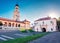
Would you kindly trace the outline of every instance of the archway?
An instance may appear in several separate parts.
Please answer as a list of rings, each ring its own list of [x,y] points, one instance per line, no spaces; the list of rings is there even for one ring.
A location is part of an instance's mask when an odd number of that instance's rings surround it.
[[[44,28],[42,28],[42,32],[46,32],[46,29]]]
[[[3,25],[3,23],[0,21],[0,29],[2,29],[1,25],[2,27]]]
[[[20,27],[20,24],[17,26]]]
[[[9,27],[11,27],[11,23],[9,23]]]
[[[7,22],[6,23],[5,21],[4,26],[7,26]]]
[[[14,23],[12,23],[12,27],[14,27]]]
[[[17,23],[16,26],[17,28]]]
[[[2,24],[4,23],[0,22],[0,26],[4,25]]]

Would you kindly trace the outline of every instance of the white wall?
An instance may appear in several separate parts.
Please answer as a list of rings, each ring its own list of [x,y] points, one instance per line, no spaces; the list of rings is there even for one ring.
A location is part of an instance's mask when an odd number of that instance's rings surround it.
[[[34,27],[35,32],[36,31],[42,32],[42,28],[45,28],[46,30],[46,32],[50,32],[57,31],[56,29],[57,23],[56,24],[56,19],[52,19],[48,20],[36,21],[33,23],[35,24]],[[43,22],[44,21],[44,25]],[[52,20],[52,24],[51,22]],[[43,26],[42,27],[42,25],[43,25]],[[46,27],[46,25],[47,25],[47,26]],[[40,28],[40,26],[41,26],[41,27]],[[38,29],[39,30],[37,30],[37,29]]]

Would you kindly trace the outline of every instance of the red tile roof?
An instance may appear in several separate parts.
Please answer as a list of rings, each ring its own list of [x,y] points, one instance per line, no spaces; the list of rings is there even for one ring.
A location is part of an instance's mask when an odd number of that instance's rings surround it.
[[[50,20],[52,18],[50,17],[44,17],[46,18],[41,18],[35,21],[47,20]]]
[[[52,17],[43,17],[45,18],[41,18],[35,21],[47,20],[50,20],[51,18]],[[57,18],[52,18],[52,19],[56,19]]]
[[[17,21],[5,18],[1,18],[0,16],[0,20],[7,21],[15,22],[24,23],[23,21]]]

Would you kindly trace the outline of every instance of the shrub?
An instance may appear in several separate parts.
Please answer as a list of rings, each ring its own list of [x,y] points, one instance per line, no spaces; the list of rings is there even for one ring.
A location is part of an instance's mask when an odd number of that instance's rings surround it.
[[[27,31],[25,29],[24,31],[20,31],[26,33]]]
[[[31,29],[29,29],[30,32],[35,32]]]

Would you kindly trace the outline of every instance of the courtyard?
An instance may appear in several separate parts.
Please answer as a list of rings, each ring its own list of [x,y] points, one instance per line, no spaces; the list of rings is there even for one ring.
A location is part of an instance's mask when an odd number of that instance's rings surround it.
[[[13,30],[15,31],[9,30],[11,31],[4,31],[0,32],[0,43],[10,43],[11,41],[11,43],[17,42],[24,43],[25,41],[25,43],[33,40],[38,38],[39,37],[45,36],[43,35],[47,33],[41,32],[21,32],[18,30]],[[22,42],[21,40],[22,38]],[[15,41],[16,40],[18,41]],[[12,41],[13,41],[14,42],[12,42]]]

